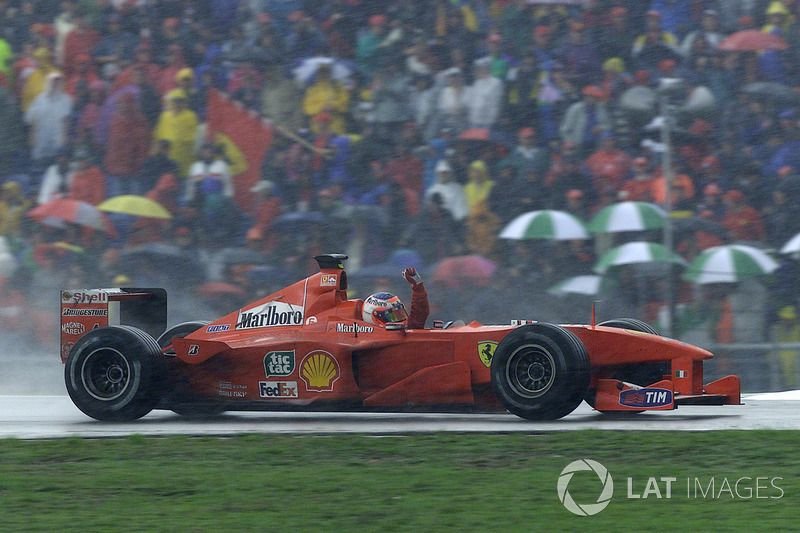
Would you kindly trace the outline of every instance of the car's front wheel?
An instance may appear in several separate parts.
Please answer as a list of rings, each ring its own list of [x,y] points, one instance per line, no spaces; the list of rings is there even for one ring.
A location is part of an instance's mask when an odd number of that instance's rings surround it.
[[[622,381],[642,386],[646,386],[662,379],[664,375],[669,373],[669,365],[665,362],[657,362],[655,363],[641,363],[622,365],[614,369],[608,377]],[[630,318],[618,318],[601,322],[596,325],[659,335],[658,331],[649,324],[641,320]],[[596,391],[592,388],[587,391],[585,398],[588,405],[594,408]],[[634,414],[644,411],[613,411],[613,413]]]
[[[579,339],[569,331],[553,324],[538,323],[520,327],[508,334],[498,346],[492,359],[491,368],[492,383],[495,393],[508,411],[521,417],[533,420],[551,420],[560,418],[570,413],[580,404],[587,390],[589,381],[589,361],[585,348]]]

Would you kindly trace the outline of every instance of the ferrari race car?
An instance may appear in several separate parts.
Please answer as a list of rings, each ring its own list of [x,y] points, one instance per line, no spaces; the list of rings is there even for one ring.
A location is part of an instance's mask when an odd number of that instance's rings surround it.
[[[530,420],[551,420],[566,416],[584,400],[600,412],[632,412],[673,409],[687,404],[740,404],[740,378],[729,376],[703,384],[703,361],[713,356],[707,350],[658,335],[648,324],[634,319],[618,319],[590,325],[562,325],[526,320],[514,321],[511,325],[447,324],[437,321],[432,329],[408,329],[403,322],[375,325],[362,321],[361,300],[348,298],[343,254],[316,256],[321,271],[211,322],[186,322],[167,329],[167,295],[163,289],[124,288],[61,290],[61,352],[67,391],[78,409],[94,419],[116,421],[137,419],[158,408],[188,415],[208,415],[230,410],[311,410],[448,411],[465,409],[483,412],[507,411]]]

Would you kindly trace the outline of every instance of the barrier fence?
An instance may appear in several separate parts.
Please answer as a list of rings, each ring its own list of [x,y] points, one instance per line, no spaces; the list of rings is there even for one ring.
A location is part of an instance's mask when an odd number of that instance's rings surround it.
[[[789,390],[800,388],[800,374],[797,369],[800,362],[800,342],[786,343],[765,343],[710,344],[702,346],[715,354],[715,358],[704,364],[704,376],[706,382],[728,374],[738,374],[741,379],[743,392],[755,392]]]

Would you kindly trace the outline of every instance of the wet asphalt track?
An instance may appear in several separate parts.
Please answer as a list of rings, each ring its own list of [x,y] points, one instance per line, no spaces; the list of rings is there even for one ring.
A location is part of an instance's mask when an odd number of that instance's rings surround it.
[[[747,395],[743,406],[686,407],[673,411],[611,416],[597,413],[584,404],[562,420],[550,422],[529,422],[511,415],[441,414],[323,413],[267,413],[237,412],[204,419],[188,419],[166,411],[155,411],[139,421],[127,423],[109,423],[93,421],[76,409],[67,396],[0,396],[0,438],[56,438],[72,436],[89,437],[110,437],[134,434],[151,435],[228,435],[240,433],[320,433],[325,434],[342,433],[391,434],[426,432],[526,432],[530,433],[587,429],[696,431],[730,429],[800,429],[800,391],[786,393]]]

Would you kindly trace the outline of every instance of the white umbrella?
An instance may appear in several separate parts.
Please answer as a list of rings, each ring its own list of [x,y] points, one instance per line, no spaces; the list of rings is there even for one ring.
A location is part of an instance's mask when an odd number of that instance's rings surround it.
[[[553,295],[562,295],[573,294],[591,296],[597,295],[600,292],[603,279],[600,275],[580,275],[565,279],[551,287],[547,292]]]
[[[348,79],[352,73],[351,68],[341,61],[330,57],[318,56],[306,59],[297,67],[293,69],[293,73],[296,80],[302,84],[306,84],[314,75],[322,64],[331,66],[331,74],[334,79],[341,81]]]
[[[575,216],[567,212],[555,210],[538,210],[521,214],[508,223],[499,234],[499,238],[516,240],[535,239],[567,240],[588,239],[589,235],[583,223]]]
[[[770,273],[778,268],[778,264],[765,252],[752,246],[732,244],[713,247],[702,251],[692,262],[684,275],[684,279],[699,284],[724,283],[734,283],[749,278]]]
[[[10,250],[5,236],[0,236],[0,277],[6,278],[12,275],[17,266],[17,262]]]
[[[665,211],[654,203],[629,201],[612,204],[600,210],[588,224],[589,230],[596,233],[608,233],[630,231],[639,231],[662,228],[667,215]]]
[[[593,270],[598,273],[603,274],[611,267],[631,264],[652,263],[672,263],[686,265],[686,261],[681,257],[660,244],[656,243],[641,241],[637,241],[627,243],[609,250],[600,257]]]
[[[781,249],[779,253],[785,254],[789,254],[796,253],[800,252],[800,233],[798,233],[788,241],[784,245]]]

